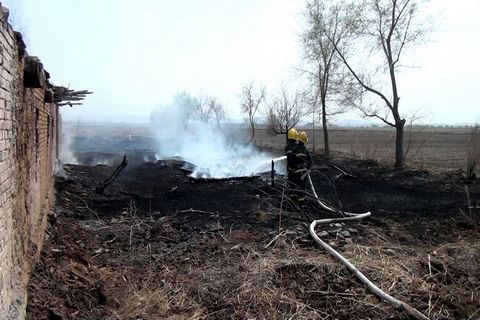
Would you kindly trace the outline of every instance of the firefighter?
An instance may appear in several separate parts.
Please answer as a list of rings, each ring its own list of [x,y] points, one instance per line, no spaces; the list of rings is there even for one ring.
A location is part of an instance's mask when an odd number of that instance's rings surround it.
[[[285,154],[287,157],[287,170],[288,176],[287,174],[289,189],[293,190],[297,189],[294,172],[296,168],[296,163],[297,157],[296,159],[295,153],[297,145],[297,131],[294,127],[288,131],[287,138],[287,144],[285,147]],[[296,195],[293,191],[289,196],[293,199]]]
[[[288,131],[287,138],[287,144],[285,147],[285,154],[287,157],[287,171],[289,175],[294,170],[295,162],[294,164],[295,157],[294,155],[297,144],[297,131],[294,127]]]
[[[305,194],[306,187],[307,175],[310,170],[312,166],[312,161],[311,156],[308,150],[305,145],[308,141],[307,133],[303,131],[297,134],[297,138],[298,142],[296,146],[294,154],[295,156],[295,169],[293,173],[295,184],[297,185],[298,193],[298,199],[299,203],[303,203]]]

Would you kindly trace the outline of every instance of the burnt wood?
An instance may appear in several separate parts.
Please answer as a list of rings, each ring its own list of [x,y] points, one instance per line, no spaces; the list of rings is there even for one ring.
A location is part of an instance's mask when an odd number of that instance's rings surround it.
[[[95,188],[95,192],[98,194],[103,194],[105,189],[106,188],[115,180],[123,169],[127,166],[128,162],[127,154],[124,154],[123,160],[110,177],[103,182],[103,183]]]

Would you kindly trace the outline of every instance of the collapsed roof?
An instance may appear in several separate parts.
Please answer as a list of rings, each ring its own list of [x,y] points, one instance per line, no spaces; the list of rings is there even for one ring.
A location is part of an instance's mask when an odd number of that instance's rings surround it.
[[[60,106],[68,105],[71,107],[75,105],[82,105],[82,102],[91,92],[87,90],[74,90],[67,87],[54,85],[50,81],[50,75],[43,67],[43,65],[38,57],[34,56],[28,56],[26,51],[24,42],[21,33],[15,31],[15,39],[17,43],[19,59],[23,61],[23,70],[24,74],[23,81],[24,87],[29,88],[45,88],[45,97],[44,101],[47,103],[54,103]]]

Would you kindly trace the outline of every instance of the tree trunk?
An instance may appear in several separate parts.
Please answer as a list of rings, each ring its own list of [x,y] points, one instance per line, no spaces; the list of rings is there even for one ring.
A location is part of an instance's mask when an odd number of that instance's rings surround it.
[[[255,127],[253,122],[251,122],[251,137],[250,142],[253,143],[255,142]]]
[[[330,157],[329,140],[327,123],[326,106],[326,105],[325,101],[322,101],[322,122],[324,138],[324,153],[325,157],[329,158]]]
[[[289,129],[287,124],[285,127],[285,134],[286,142],[288,145],[288,133]]]
[[[396,133],[395,164],[395,168],[402,168],[404,163],[403,144],[404,130],[405,120],[401,120],[400,122],[396,123]]]
[[[311,114],[313,114],[312,121],[312,152],[315,153],[315,135],[316,131],[315,124],[315,111]]]

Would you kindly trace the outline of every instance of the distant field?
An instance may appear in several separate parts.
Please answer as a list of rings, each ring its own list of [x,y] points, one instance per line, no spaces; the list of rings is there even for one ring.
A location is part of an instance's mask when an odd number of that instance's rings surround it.
[[[438,128],[436,129],[414,129],[410,132],[406,129],[405,136],[405,149],[410,143],[410,151],[407,157],[407,163],[418,168],[426,168],[434,170],[455,170],[466,167],[466,150],[471,129],[465,128]],[[334,155],[339,156],[357,157],[362,158],[393,162],[395,137],[395,131],[388,128],[331,128],[329,132],[330,136],[330,147]],[[273,136],[265,129],[257,129],[257,144],[264,147],[283,148],[285,141],[285,136]],[[309,149],[319,153],[323,152],[323,131],[315,129],[315,138],[310,129],[305,129],[309,137]],[[248,135],[249,131],[245,129],[244,136]]]
[[[451,170],[464,169],[466,164],[466,155],[470,128],[437,128],[435,129],[414,129],[410,134],[407,128],[405,135],[405,149],[410,143],[410,152],[407,158],[407,164],[423,169],[440,170]],[[385,128],[330,128],[330,139],[331,149],[334,156],[343,156],[393,162],[395,133],[393,129]],[[147,125],[95,124],[78,124],[68,123],[64,125],[75,136],[97,135],[105,137],[154,136]],[[258,146],[282,150],[285,143],[284,135],[272,136],[267,129],[257,129],[256,140]],[[315,138],[311,129],[305,129],[309,136],[308,148],[317,153],[323,153],[323,134],[320,127],[315,133]],[[249,129],[236,128],[232,134],[241,141],[247,141],[250,134]]]

